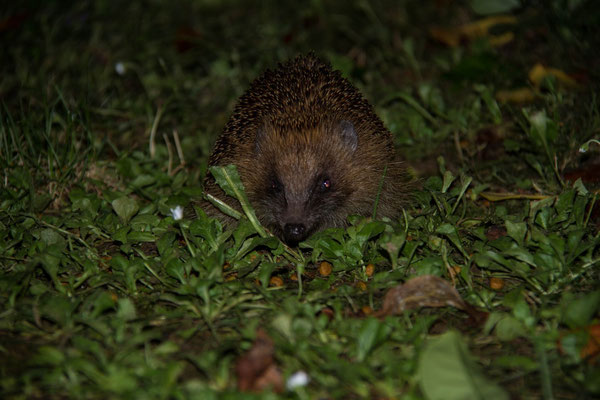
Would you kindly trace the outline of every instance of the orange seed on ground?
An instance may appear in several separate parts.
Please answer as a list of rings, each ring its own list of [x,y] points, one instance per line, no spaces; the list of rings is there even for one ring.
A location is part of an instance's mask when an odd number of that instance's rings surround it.
[[[282,287],[283,285],[283,279],[277,276],[274,276],[270,278],[269,285],[271,286],[278,287]]]
[[[331,274],[332,270],[332,266],[329,262],[325,261],[324,261],[320,263],[319,268],[319,274],[322,276],[328,276]]]
[[[504,286],[504,280],[501,278],[495,277],[491,277],[489,283],[491,289],[496,290],[501,290]]]

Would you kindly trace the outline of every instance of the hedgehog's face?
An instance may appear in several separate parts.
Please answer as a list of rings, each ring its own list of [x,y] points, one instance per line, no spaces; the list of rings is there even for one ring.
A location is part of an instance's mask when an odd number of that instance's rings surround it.
[[[352,183],[345,172],[357,147],[357,136],[351,123],[344,121],[330,128],[322,128],[298,133],[278,134],[272,131],[266,131],[259,134],[257,145],[257,156],[262,159],[257,163],[268,167],[258,175],[258,181],[250,185],[258,189],[249,194],[261,222],[288,243],[294,245],[303,240],[316,231],[327,227],[343,225],[347,216],[344,206],[353,189]]]

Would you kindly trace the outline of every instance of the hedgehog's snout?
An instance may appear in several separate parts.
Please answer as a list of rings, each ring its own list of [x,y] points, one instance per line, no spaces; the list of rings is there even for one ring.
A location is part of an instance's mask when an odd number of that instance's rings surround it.
[[[307,237],[307,233],[308,231],[303,223],[286,223],[283,230],[284,232],[284,238],[287,244],[296,244],[303,240]]]
[[[283,234],[285,242],[291,245],[295,245],[306,238],[308,235],[310,230],[307,225],[306,204],[304,201],[294,201],[290,200],[281,219]]]

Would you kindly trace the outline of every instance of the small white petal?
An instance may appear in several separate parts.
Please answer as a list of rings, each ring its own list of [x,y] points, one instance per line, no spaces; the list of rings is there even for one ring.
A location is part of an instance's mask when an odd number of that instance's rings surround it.
[[[170,209],[171,215],[172,216],[174,220],[181,220],[183,217],[183,207],[179,206]]]
[[[581,153],[585,153],[587,151],[584,147],[580,147],[579,152]]]
[[[117,62],[115,65],[115,71],[120,75],[124,75],[126,71],[126,69],[124,63],[120,62]]]
[[[290,376],[286,382],[286,386],[288,390],[293,390],[296,388],[306,386],[310,380],[310,379],[306,372],[302,371],[298,371]]]

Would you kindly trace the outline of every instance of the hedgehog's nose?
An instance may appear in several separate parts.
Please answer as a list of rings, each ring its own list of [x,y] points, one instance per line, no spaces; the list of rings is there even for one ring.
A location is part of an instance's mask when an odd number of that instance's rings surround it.
[[[304,224],[292,223],[287,223],[284,227],[284,238],[287,243],[292,244],[296,244],[301,241],[306,237],[306,228]]]

